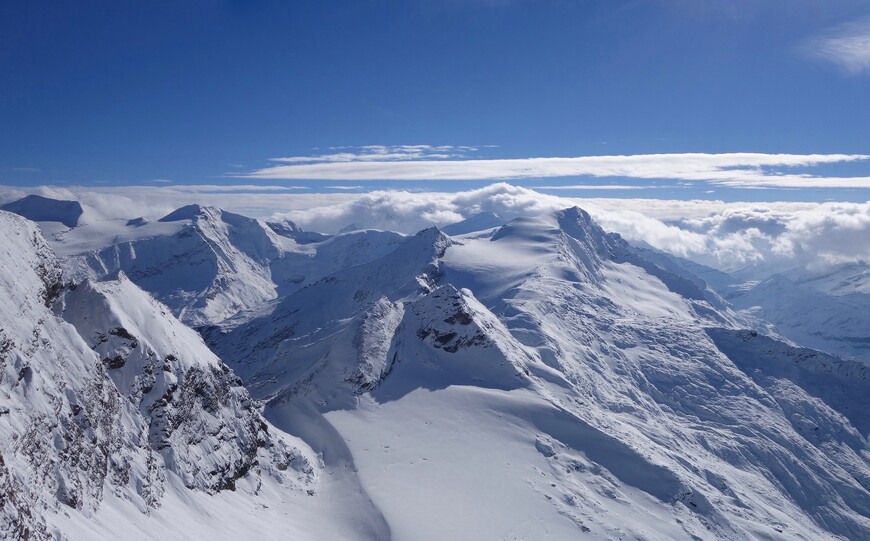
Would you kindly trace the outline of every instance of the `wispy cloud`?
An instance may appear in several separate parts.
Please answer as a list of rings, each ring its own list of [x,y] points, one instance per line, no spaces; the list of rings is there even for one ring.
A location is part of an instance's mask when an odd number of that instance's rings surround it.
[[[177,193],[234,193],[257,192],[283,192],[295,190],[305,190],[309,188],[305,186],[286,186],[264,185],[211,185],[202,184],[198,185],[175,185],[164,189]]]
[[[837,26],[806,42],[799,48],[803,53],[812,58],[833,63],[852,75],[870,71],[870,17]]]
[[[466,146],[444,145],[440,146],[424,145],[366,145],[359,147],[328,147],[332,152],[315,155],[274,158],[269,161],[294,164],[315,163],[358,162],[449,159],[454,158],[463,158],[469,153],[476,152],[480,147]]]
[[[580,184],[582,185],[564,185],[542,186],[534,186],[533,188],[537,190],[562,190],[566,191],[575,190],[630,190],[654,188],[656,186],[621,185]]]
[[[697,153],[495,159],[434,159],[430,156],[408,158],[392,157],[398,152],[385,150],[380,156],[389,155],[388,159],[377,158],[378,154],[367,154],[365,159],[330,160],[322,159],[305,163],[283,161],[290,164],[272,166],[236,176],[255,179],[327,180],[336,181],[415,180],[509,180],[529,178],[585,177],[611,177],[702,182],[733,187],[766,187],[789,188],[823,187],[828,188],[870,188],[870,177],[827,177],[793,172],[793,168],[852,162],[870,159],[868,155],[829,154]]]

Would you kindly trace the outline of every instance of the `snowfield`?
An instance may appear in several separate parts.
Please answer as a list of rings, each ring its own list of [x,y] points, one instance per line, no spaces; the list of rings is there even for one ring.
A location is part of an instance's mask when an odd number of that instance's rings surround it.
[[[440,230],[431,228],[410,236],[380,231],[355,231],[333,236],[301,231],[292,223],[267,223],[207,207],[187,206],[158,220],[60,225],[31,201],[26,208],[41,224],[0,211],[0,452],[3,460],[0,526],[6,537],[85,539],[358,539],[362,540],[765,539],[870,539],[870,466],[867,365],[841,347],[826,347],[842,335],[870,341],[860,319],[836,335],[842,297],[865,295],[863,268],[779,278],[825,299],[828,319],[801,320],[774,303],[805,313],[807,296],[777,294],[770,286],[740,289],[726,274],[636,247],[604,231],[578,207],[505,222],[488,212]],[[829,352],[798,347],[814,324],[823,339],[809,344]]]

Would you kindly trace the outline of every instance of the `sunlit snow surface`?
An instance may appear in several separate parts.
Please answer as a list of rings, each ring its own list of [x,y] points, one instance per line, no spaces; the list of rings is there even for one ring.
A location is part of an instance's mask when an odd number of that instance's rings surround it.
[[[634,249],[615,236],[607,235],[579,208],[501,225],[493,215],[457,225],[453,238],[431,228],[410,237],[364,230],[333,237],[300,235],[288,225],[274,226],[197,206],[164,221],[120,226],[119,241],[79,228],[51,233],[52,243],[64,252],[67,272],[97,277],[123,271],[128,278],[93,287],[123,300],[142,297],[133,282],[157,296],[191,276],[205,280],[185,290],[210,301],[208,291],[218,291],[218,304],[168,303],[172,312],[198,325],[210,348],[240,376],[253,397],[267,401],[265,416],[311,467],[310,475],[244,477],[230,490],[211,495],[184,487],[180,477],[168,470],[164,504],[149,515],[108,493],[94,512],[62,510],[50,520],[74,539],[111,538],[122,530],[135,538],[468,539],[870,539],[870,468],[868,464],[866,366],[784,343],[744,329],[760,321],[734,310],[686,265]],[[150,281],[132,270],[165,268],[166,260],[156,256],[204,245],[215,247],[216,273],[188,269]],[[159,337],[170,333],[192,342],[171,316],[155,328],[141,309],[115,308],[110,311],[147,338],[153,349],[168,348]],[[161,243],[153,255],[136,262],[143,242]],[[106,253],[137,253],[111,269]],[[94,323],[67,316],[80,333]],[[193,238],[190,245],[179,245],[184,230]],[[128,383],[108,373],[121,389]]]

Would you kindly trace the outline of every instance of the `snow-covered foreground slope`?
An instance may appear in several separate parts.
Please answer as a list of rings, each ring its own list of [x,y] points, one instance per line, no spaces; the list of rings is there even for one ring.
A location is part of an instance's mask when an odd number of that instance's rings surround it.
[[[788,345],[748,340],[737,350],[711,338],[710,329],[738,333],[738,318],[694,276],[650,261],[616,237],[606,235],[582,210],[569,209],[553,215],[515,220],[489,234],[450,238],[434,229],[422,231],[382,258],[333,273],[257,313],[241,315],[206,331],[207,342],[239,373],[255,396],[270,400],[265,415],[278,426],[306,440],[333,471],[345,471],[348,488],[365,492],[379,513],[368,538],[419,539],[862,539],[870,537],[870,470],[865,421],[853,414],[849,400],[835,400],[835,382],[817,388],[773,370],[762,379],[756,369],[790,356]],[[841,369],[837,358],[826,357],[822,365]]]
[[[0,537],[11,539],[232,539],[247,538],[356,539],[358,530],[377,520],[368,502],[357,494],[340,494],[330,478],[320,479],[320,461],[306,445],[269,425],[234,373],[207,348],[199,336],[121,274],[117,280],[64,285],[56,258],[34,223],[0,211]]]

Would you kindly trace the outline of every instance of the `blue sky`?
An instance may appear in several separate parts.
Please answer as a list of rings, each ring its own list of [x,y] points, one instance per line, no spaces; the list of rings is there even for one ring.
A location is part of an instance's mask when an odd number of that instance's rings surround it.
[[[353,2],[5,2],[0,13],[0,184],[19,186],[211,184],[287,186],[309,191],[363,190],[398,187],[414,190],[461,190],[485,185],[499,179],[564,195],[742,200],[869,200],[870,194],[870,19],[867,1],[827,0],[733,1],[415,0],[400,2],[362,0]],[[554,170],[551,161],[529,171],[523,159],[656,154],[639,166],[664,163],[659,178],[595,166]],[[470,166],[476,173],[443,173],[458,167],[450,161],[481,161]],[[748,159],[745,155],[789,154],[796,159]],[[372,176],[371,163],[385,162],[382,177]],[[842,159],[812,159],[806,155],[843,155]],[[767,182],[773,176],[789,176],[790,182]],[[701,157],[687,166],[685,152]]]

